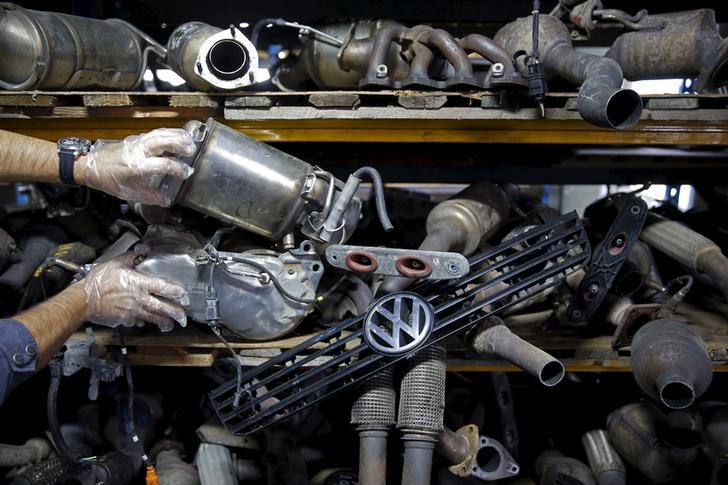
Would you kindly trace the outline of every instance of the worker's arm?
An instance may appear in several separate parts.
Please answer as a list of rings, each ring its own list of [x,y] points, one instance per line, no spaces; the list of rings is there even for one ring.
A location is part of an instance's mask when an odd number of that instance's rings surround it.
[[[191,156],[197,149],[190,134],[182,129],[162,128],[136,136],[131,136],[122,141],[102,141],[95,143],[89,153],[78,158],[74,165],[74,178],[76,183],[100,190],[123,199],[146,204],[169,206],[172,202],[170,196],[155,188],[164,176],[183,180],[191,175],[192,169],[186,164],[178,160],[175,156]],[[10,132],[0,130],[0,183],[19,182],[37,182],[60,183],[57,144]]]
[[[143,275],[133,270],[135,254],[128,253],[96,267],[81,281],[71,286],[59,294],[19,314],[12,319],[0,320],[0,404],[14,387],[48,363],[72,333],[87,321],[111,327],[140,325],[146,322],[156,323],[163,331],[172,329],[174,320],[186,326],[186,316],[183,306],[189,303],[185,289],[161,279]]]

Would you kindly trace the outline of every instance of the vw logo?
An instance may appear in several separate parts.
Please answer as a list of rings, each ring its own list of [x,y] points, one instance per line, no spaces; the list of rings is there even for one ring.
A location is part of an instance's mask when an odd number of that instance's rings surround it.
[[[434,319],[434,313],[430,304],[420,296],[414,293],[406,292],[396,292],[381,298],[368,312],[363,322],[364,339],[373,350],[383,355],[399,355],[407,353],[417,348],[426,341],[432,330]]]

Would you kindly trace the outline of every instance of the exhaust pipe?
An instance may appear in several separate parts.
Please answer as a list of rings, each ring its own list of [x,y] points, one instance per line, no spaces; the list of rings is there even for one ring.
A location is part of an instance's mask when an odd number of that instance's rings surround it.
[[[622,68],[626,79],[631,80],[673,78],[697,78],[697,91],[713,90],[728,83],[728,39],[721,39],[718,29],[714,11],[709,8],[689,11],[646,16],[639,21],[640,29],[622,34],[615,41],[606,56],[618,62]]]
[[[226,91],[244,88],[257,82],[258,57],[256,48],[237,27],[233,26],[227,29],[222,29],[200,22],[189,22],[180,26],[171,34],[167,46],[167,62],[192,88],[201,91],[221,90]]]
[[[28,10],[12,3],[0,3],[0,90],[68,90],[93,88],[117,90],[131,90],[140,84],[146,68],[148,56],[153,54],[162,59],[165,55],[164,48],[134,26],[120,19],[99,20],[50,12]]]
[[[479,182],[471,185],[449,199],[439,203],[429,213],[426,222],[427,236],[419,246],[418,250],[429,251],[458,252],[466,256],[477,250],[482,241],[486,240],[500,228],[508,216],[510,209],[510,202],[507,195],[495,185],[485,182]],[[377,293],[384,294],[403,290],[413,283],[414,279],[395,277],[385,278]]]
[[[351,423],[357,426],[357,430],[359,434],[359,472],[358,477],[360,485],[384,485],[386,481],[386,474],[387,440],[389,429],[396,423],[395,404],[396,394],[393,384],[393,368],[389,367],[382,370],[363,384],[361,393],[353,405],[351,412]]]
[[[635,380],[642,390],[654,399],[658,400],[670,409],[682,409],[692,405],[696,398],[706,391],[712,381],[712,365],[703,340],[686,324],[670,319],[659,319],[646,324],[636,332],[631,345],[631,363]]]
[[[548,15],[540,15],[539,20],[539,46],[541,54],[541,61],[548,76],[558,76],[581,86],[577,100],[578,111],[584,120],[597,126],[621,129],[630,128],[639,121],[642,109],[642,100],[635,91],[628,89],[621,89],[623,78],[622,69],[616,61],[608,58],[581,53],[573,49],[567,27],[559,20]],[[531,51],[532,16],[517,19],[500,29],[494,38],[495,42],[505,48],[507,52]]]
[[[446,364],[445,365],[446,352],[444,346],[434,345],[423,349],[414,355],[401,383],[399,409],[397,426],[403,434],[402,438],[404,445],[404,461],[401,485],[429,485],[431,480],[432,460],[438,437],[444,428]]]
[[[476,331],[470,340],[472,346],[477,352],[485,354],[493,354],[503,358],[521,368],[529,374],[537,378],[544,386],[551,387],[556,385],[563,379],[565,372],[563,364],[552,356],[517,336],[500,321],[498,324]]]
[[[696,460],[701,439],[700,432],[703,425],[698,414],[687,410],[677,411],[666,416],[652,404],[647,402],[639,402],[626,405],[613,411],[607,418],[607,427],[609,440],[621,457],[642,473],[651,483],[660,484],[671,482],[679,476],[682,470],[688,470]]]
[[[537,457],[534,467],[537,473],[541,477],[539,485],[559,485],[563,484],[578,485],[597,485],[589,467],[582,462],[573,458],[564,456],[561,452],[554,450],[547,450]]]
[[[728,300],[728,259],[722,252],[720,248],[716,243],[678,222],[665,219],[652,213],[647,221],[657,221],[644,228],[640,235],[640,239],[692,271],[707,274],[718,287],[727,302]]]
[[[606,430],[598,429],[585,433],[582,437],[582,444],[584,448],[590,468],[597,481],[597,485],[626,485],[625,467],[620,457],[609,442]]]

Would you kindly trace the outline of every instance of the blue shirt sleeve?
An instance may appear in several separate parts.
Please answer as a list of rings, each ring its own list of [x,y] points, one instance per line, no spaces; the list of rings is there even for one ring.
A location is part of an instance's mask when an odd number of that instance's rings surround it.
[[[38,346],[28,329],[18,321],[11,319],[0,319],[0,405],[3,403],[9,392],[19,384],[35,373],[37,368]]]

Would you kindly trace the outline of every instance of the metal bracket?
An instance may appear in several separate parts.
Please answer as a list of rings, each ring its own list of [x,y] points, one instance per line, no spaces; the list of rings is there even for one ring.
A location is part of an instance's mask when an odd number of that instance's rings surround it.
[[[326,248],[326,256],[328,263],[337,268],[360,273],[367,273],[390,276],[416,278],[432,280],[442,280],[459,278],[468,274],[469,270],[468,260],[461,254],[450,252],[426,251],[362,246],[340,245],[332,245]]]
[[[605,238],[595,249],[587,272],[575,292],[573,300],[567,309],[567,317],[573,322],[583,322],[589,319],[599,307],[606,296],[616,276],[638,238],[643,226],[648,210],[646,203],[641,199],[632,195],[627,195],[623,206],[616,217]]]

